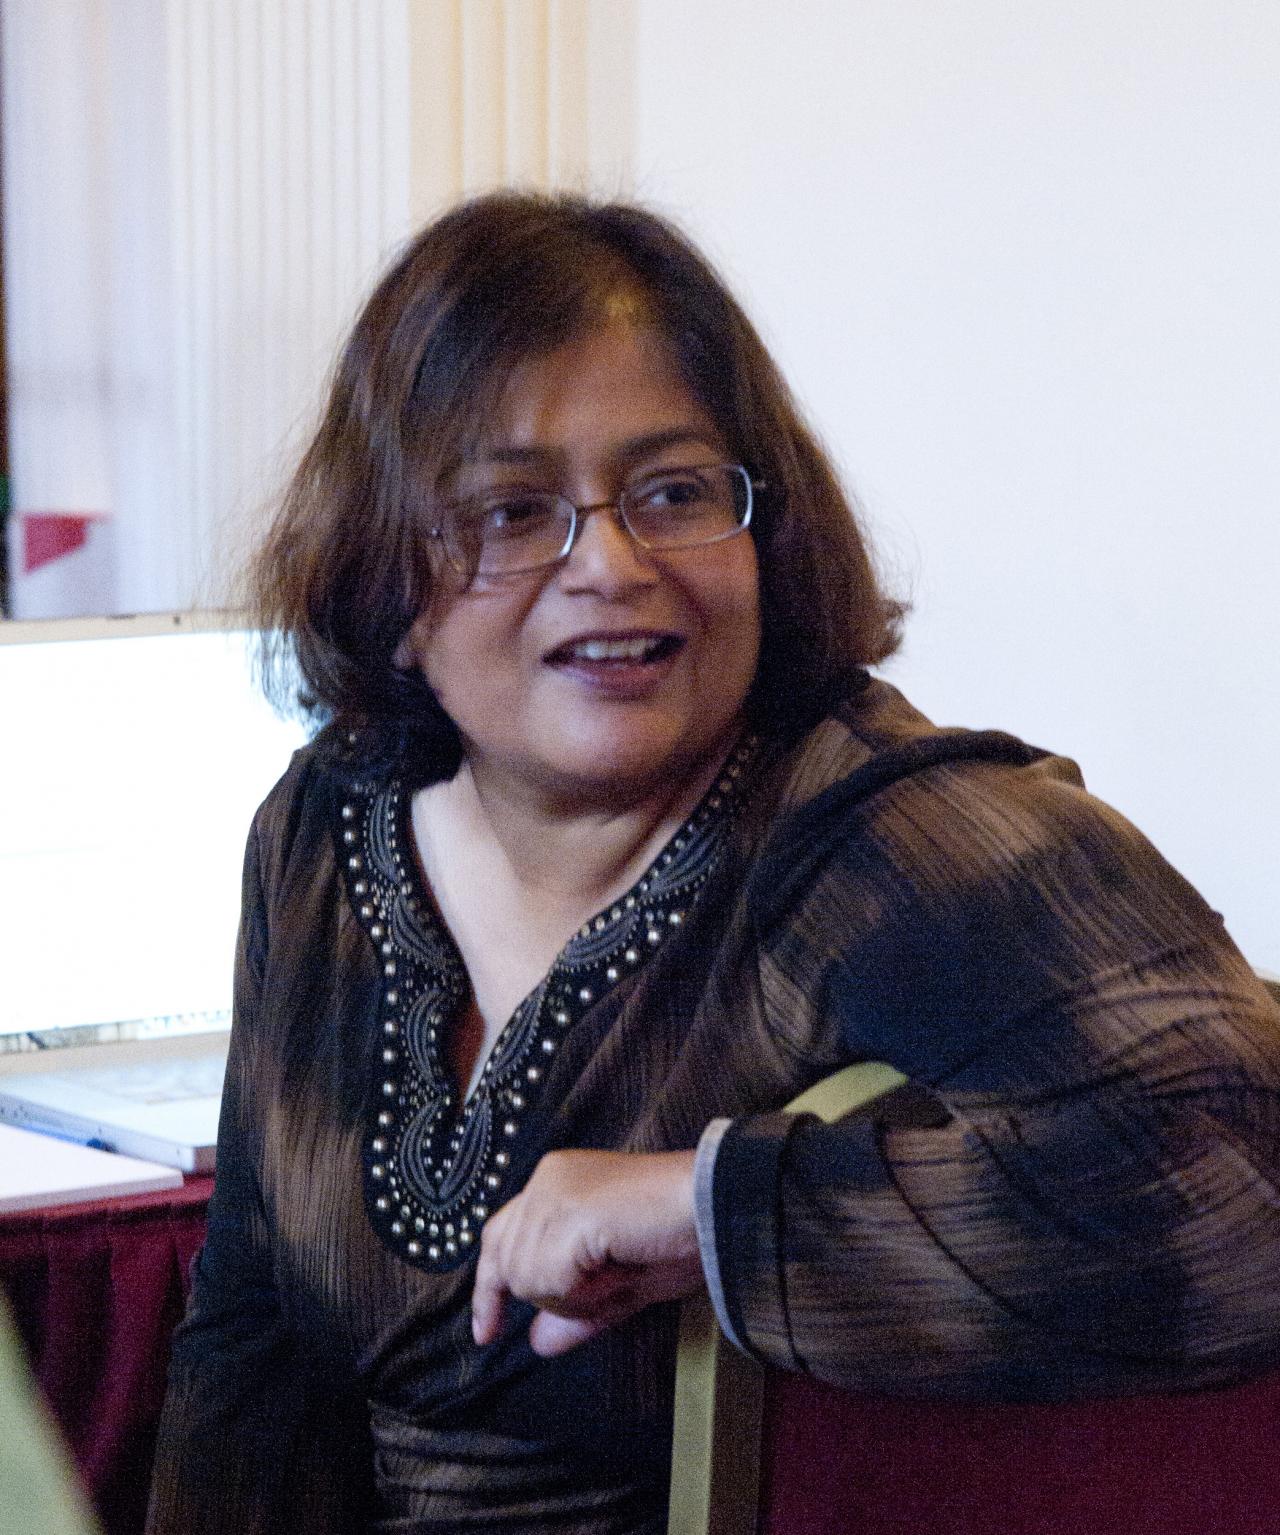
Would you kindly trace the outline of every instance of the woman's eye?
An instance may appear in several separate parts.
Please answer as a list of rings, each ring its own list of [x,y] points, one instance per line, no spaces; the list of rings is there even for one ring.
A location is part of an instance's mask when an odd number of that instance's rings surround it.
[[[702,477],[687,471],[654,477],[633,489],[632,497],[639,506],[652,510],[682,509],[704,505],[709,498],[708,486]]]
[[[482,522],[486,533],[498,536],[508,536],[528,531],[545,522],[550,514],[548,499],[544,496],[529,494],[525,495],[509,495],[487,499],[482,504]]]

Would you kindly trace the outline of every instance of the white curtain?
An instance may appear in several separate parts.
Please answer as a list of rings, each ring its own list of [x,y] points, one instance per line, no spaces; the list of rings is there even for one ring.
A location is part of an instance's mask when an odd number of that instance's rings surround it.
[[[311,422],[336,345],[384,260],[420,220],[463,193],[499,183],[627,189],[630,135],[631,3],[578,0],[10,0],[0,8],[3,114],[4,249],[11,428],[11,613],[16,617],[157,610],[223,600],[227,579]],[[20,545],[24,518],[52,514],[95,516],[84,545],[28,574]]]

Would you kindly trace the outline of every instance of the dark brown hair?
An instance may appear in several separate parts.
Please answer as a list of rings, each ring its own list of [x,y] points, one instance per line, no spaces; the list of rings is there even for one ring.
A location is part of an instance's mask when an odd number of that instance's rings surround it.
[[[865,665],[882,660],[896,647],[902,607],[883,593],[853,509],[759,336],[707,261],[665,220],[633,205],[504,192],[462,203],[416,236],[371,294],[341,355],[323,418],[249,570],[251,607],[269,645],[268,684],[277,699],[294,687],[305,709],[402,751],[414,742],[457,750],[452,727],[419,673],[396,667],[394,653],[410,626],[431,604],[438,559],[430,534],[433,490],[480,440],[514,365],[555,349],[601,322],[611,301],[623,296],[664,338],[686,385],[716,423],[731,454],[763,483],[752,525],[761,571],[762,648],[751,704],[757,721],[773,727],[812,717]]]

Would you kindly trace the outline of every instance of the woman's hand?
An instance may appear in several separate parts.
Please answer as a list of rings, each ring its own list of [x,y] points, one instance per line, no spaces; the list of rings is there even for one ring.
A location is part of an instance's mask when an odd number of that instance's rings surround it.
[[[472,1305],[473,1336],[480,1346],[501,1336],[505,1298],[510,1295],[539,1307],[529,1332],[534,1351],[545,1356],[563,1353],[648,1305],[694,1293],[703,1283],[692,1204],[694,1151],[650,1154],[570,1150],[544,1155],[524,1189],[488,1221],[483,1234]]]

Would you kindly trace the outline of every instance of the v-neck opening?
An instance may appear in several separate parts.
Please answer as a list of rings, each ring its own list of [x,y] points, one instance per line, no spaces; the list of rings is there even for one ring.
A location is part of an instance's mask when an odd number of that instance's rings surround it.
[[[739,744],[698,803],[625,894],[601,908],[567,939],[549,969],[499,1030],[473,1088],[464,1097],[450,1067],[445,1042],[473,988],[461,951],[436,906],[412,829],[412,795],[398,778],[349,794],[337,813],[337,843],[352,909],[373,943],[381,967],[380,1048],[374,1052],[373,1102],[363,1143],[366,1209],[378,1236],[399,1255],[426,1269],[451,1269],[472,1251],[494,1198],[506,1199],[560,1043],[576,1022],[629,976],[636,975],[680,927],[719,858],[726,828],[740,799],[739,782],[757,747],[753,737]]]
[[[700,799],[667,838],[629,887],[613,900],[605,903],[565,940],[541,978],[519,1000],[494,1037],[493,1043],[475,1073],[475,1082],[464,1092],[451,1070],[446,1072],[447,1085],[455,1097],[459,1116],[484,1081],[484,1065],[526,1008],[534,1005],[539,994],[555,976],[572,944],[604,931],[636,908],[665,863],[668,868],[696,824],[708,811],[719,811],[721,804],[709,805],[713,798],[718,801],[735,790],[742,764],[755,751],[755,737],[745,737],[728,756]],[[411,852],[407,876],[421,904],[434,921],[455,962],[462,990],[451,1017],[445,1022],[445,1056],[448,1060],[448,1035],[457,1025],[469,999],[475,1001],[475,986],[458,942],[445,920],[426,870],[413,819],[414,793],[404,793],[401,800],[399,835]]]

